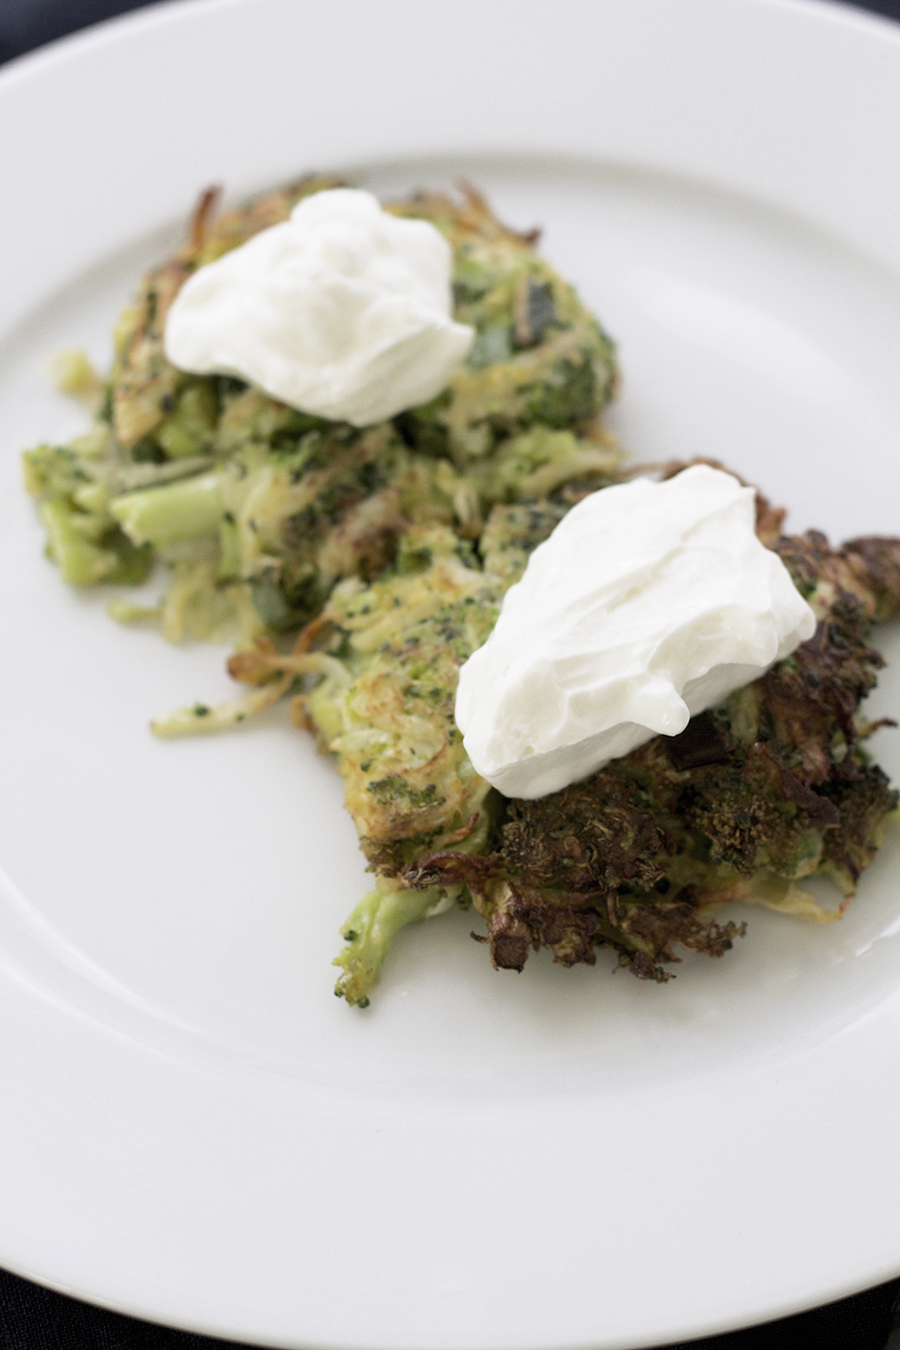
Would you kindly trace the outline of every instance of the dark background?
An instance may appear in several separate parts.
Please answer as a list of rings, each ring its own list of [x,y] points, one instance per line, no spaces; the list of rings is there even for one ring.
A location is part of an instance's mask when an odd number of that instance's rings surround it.
[[[111,16],[143,7],[147,0],[0,0],[0,63],[75,30],[98,22]],[[900,0],[867,0],[854,6],[900,20]]]
[[[234,1344],[162,1328],[92,1307],[44,1289],[0,1269],[0,1350],[218,1350],[234,1350]],[[849,1299],[762,1327],[684,1344],[670,1350],[884,1350],[900,1293],[900,1278]],[[0,0],[0,62],[8,61],[54,39],[117,14],[141,8],[146,0]],[[900,0],[867,0],[854,6],[900,21]]]

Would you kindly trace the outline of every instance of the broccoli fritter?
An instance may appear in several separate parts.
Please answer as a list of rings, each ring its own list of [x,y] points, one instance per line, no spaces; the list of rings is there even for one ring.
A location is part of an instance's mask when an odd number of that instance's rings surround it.
[[[678,959],[673,944],[719,956],[744,927],[711,919],[708,907],[739,898],[827,922],[843,910],[824,911],[795,883],[816,873],[831,877],[848,899],[880,844],[882,825],[899,800],[880,769],[870,763],[860,743],[875,727],[859,717],[859,702],[874,685],[882,659],[866,642],[873,620],[900,617],[900,540],[856,540],[834,551],[822,535],[813,532],[800,538],[779,538],[774,545],[819,618],[815,635],[756,682],[732,694],[715,710],[695,717],[680,737],[656,737],[587,780],[539,800],[507,802],[493,851],[473,859],[448,850],[433,853],[404,868],[403,878],[413,887],[465,883],[486,920],[494,966],[521,970],[530,948],[549,946],[560,963],[594,962],[597,946],[611,946],[636,976],[663,980],[672,976],[662,968]]]
[[[471,902],[487,922],[487,940],[495,967],[521,969],[530,949],[548,946],[559,963],[595,962],[597,947],[608,946],[639,977],[666,980],[678,947],[719,956],[744,926],[712,917],[711,907],[740,898],[823,921],[841,913],[822,910],[797,882],[816,873],[831,877],[848,898],[877,847],[883,822],[898,800],[881,771],[869,763],[861,744],[873,728],[858,715],[859,702],[874,684],[881,657],[866,644],[872,621],[900,615],[900,540],[860,540],[835,550],[818,533],[790,539],[776,532],[781,516],[760,499],[759,532],[777,550],[820,619],[815,636],[763,677],[694,719],[680,737],[657,737],[585,781],[535,801],[506,800],[474,773],[452,718],[458,668],[490,632],[504,592],[521,574],[531,550],[548,535],[579,493],[569,488],[552,501],[494,508],[475,555],[451,530],[421,528],[402,537],[396,565],[370,584],[343,581],[300,645],[327,655],[330,666],[316,686],[296,700],[298,718],[335,757],[345,783],[346,801],[377,884],[347,922],[337,991],[354,1003],[367,1000],[390,941],[403,923]],[[285,668],[283,658],[261,652],[233,672],[252,683]]]
[[[529,240],[504,228],[471,190],[458,203],[446,197],[423,197],[390,209],[433,220],[453,245],[456,316],[477,327],[477,338],[468,363],[434,403],[365,430],[298,412],[232,377],[196,376],[177,370],[166,360],[163,341],[167,311],[186,277],[263,229],[284,220],[300,198],[338,183],[319,176],[306,178],[215,219],[216,192],[204,193],[183,248],[145,277],[135,303],[122,314],[116,333],[114,365],[105,386],[78,371],[82,388],[100,387],[100,404],[92,431],[67,446],[40,446],[24,455],[27,487],[39,500],[50,553],[69,583],[140,583],[159,557],[173,574],[158,614],[166,637],[221,637],[230,624],[243,648],[257,637],[297,629],[319,614],[336,580],[348,576],[371,577],[392,561],[401,532],[421,522],[450,526],[476,540],[493,503],[539,498],[574,480],[602,484],[620,458],[597,418],[613,392],[615,369],[612,344],[572,291],[535,253]],[[118,617],[143,617],[149,613],[119,602]]]

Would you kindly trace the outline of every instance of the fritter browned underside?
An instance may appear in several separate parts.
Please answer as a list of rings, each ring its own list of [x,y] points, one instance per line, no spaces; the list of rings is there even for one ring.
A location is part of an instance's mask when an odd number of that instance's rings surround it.
[[[762,678],[729,698],[722,708],[701,715],[677,738],[657,737],[586,781],[536,801],[505,801],[495,849],[486,856],[448,851],[431,854],[406,867],[401,875],[414,888],[464,883],[488,923],[487,937],[494,966],[521,970],[531,949],[550,947],[557,962],[594,964],[597,947],[611,946],[636,976],[661,981],[672,977],[662,966],[677,961],[676,946],[720,956],[744,927],[710,917],[709,905],[750,896],[752,882],[768,877],[784,891],[792,879],[819,871],[831,876],[848,896],[876,851],[884,818],[897,805],[898,795],[860,746],[875,727],[860,720],[858,707],[884,661],[865,641],[873,622],[900,617],[900,540],[868,537],[832,550],[821,533],[779,537],[780,515],[761,502],[759,532],[784,560],[796,584],[821,616],[814,636]]]

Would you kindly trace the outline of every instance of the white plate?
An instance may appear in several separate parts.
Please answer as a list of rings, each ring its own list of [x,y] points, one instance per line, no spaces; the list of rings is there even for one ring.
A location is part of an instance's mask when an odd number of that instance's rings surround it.
[[[791,507],[795,529],[817,524],[836,536],[897,531],[900,496],[900,40],[891,25],[809,0],[454,0],[453,4],[207,0],[151,10],[58,45],[0,73],[1,288],[6,322],[0,378],[0,624],[3,637],[0,959],[0,1263],[52,1285],[153,1319],[266,1344],[362,1350],[549,1350],[650,1345],[764,1320],[855,1291],[900,1271],[900,1151],[895,1144],[900,1040],[900,849],[895,831],[844,921],[823,929],[748,909],[751,935],[719,963],[689,958],[665,989],[607,973],[611,961],[567,972],[533,957],[521,977],[493,973],[459,913],[403,934],[369,1012],[353,1011],[330,995],[338,927],[366,880],[334,773],[279,711],[227,738],[161,745],[146,733],[150,714],[226,689],[218,650],[166,648],[154,634],[115,628],[98,597],[67,592],[40,553],[41,535],[18,481],[17,449],[76,429],[76,415],[50,391],[44,365],[57,348],[82,342],[105,361],[109,326],[140,268],[167,248],[198,188],[221,179],[238,195],[310,167],[346,169],[380,191],[472,177],[515,225],[544,224],[546,251],[619,336],[626,383],[614,423],[640,458],[718,455]],[[877,754],[900,777],[900,733],[882,732]],[[872,701],[896,712],[900,685],[895,669]]]

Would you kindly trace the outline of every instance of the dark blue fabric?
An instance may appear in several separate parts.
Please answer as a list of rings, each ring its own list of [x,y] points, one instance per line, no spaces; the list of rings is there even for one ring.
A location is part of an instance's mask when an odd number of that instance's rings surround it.
[[[94,24],[118,14],[143,7],[147,0],[0,0],[0,63],[81,28]]]
[[[153,1325],[87,1305],[29,1283],[0,1270],[0,1349],[5,1350],[217,1350],[235,1350],[235,1342],[225,1342]],[[900,1290],[900,1278],[844,1301],[761,1327],[678,1345],[667,1350],[883,1350],[891,1328],[892,1308]]]
[[[0,0],[0,63],[64,35],[118,14],[143,7],[147,0]],[[859,0],[858,6],[900,21],[900,0]]]
[[[147,0],[0,0],[0,63],[64,35],[118,14],[143,7]],[[857,6],[900,21],[900,0],[858,0]]]
[[[857,8],[867,9],[900,21],[900,0],[846,0],[847,3],[854,4]]]
[[[241,1350],[234,1342],[226,1342],[153,1325],[88,1305],[32,1284],[0,1269],[0,1350],[217,1350]]]
[[[217,1350],[235,1350],[235,1344],[149,1324],[73,1300],[0,1270],[0,1350]],[[667,1350],[882,1350],[890,1332],[894,1304],[900,1295],[900,1278],[860,1294],[792,1318],[726,1335],[672,1346]],[[144,0],[0,0],[0,63],[55,39],[114,15],[143,7]],[[900,20],[900,0],[870,0],[857,6]]]

